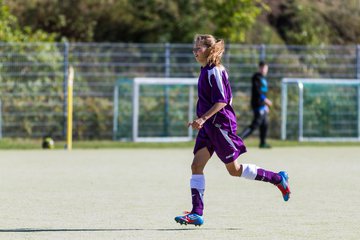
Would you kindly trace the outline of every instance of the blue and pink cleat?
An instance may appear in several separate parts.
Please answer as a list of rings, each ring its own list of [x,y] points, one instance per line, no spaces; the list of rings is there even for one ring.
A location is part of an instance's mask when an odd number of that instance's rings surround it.
[[[284,201],[288,201],[291,193],[288,178],[289,180],[288,174],[284,171],[282,171],[278,173],[281,177],[282,179],[280,183],[276,185],[281,192],[283,196]]]
[[[182,216],[179,216],[175,217],[175,220],[176,222],[182,224],[180,225],[186,224],[184,225],[192,224],[190,225],[201,226],[204,222],[203,217],[195,213],[191,213],[185,212],[186,215]]]

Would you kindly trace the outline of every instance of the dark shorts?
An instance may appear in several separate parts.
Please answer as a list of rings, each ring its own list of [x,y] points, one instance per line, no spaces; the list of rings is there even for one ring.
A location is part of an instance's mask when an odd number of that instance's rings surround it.
[[[193,153],[196,154],[197,151],[207,146],[207,148],[211,156],[215,152],[220,159],[226,164],[235,161],[238,157],[240,155],[246,152],[246,148],[241,138],[235,133],[230,130],[232,129],[223,129],[212,124],[208,124],[201,128],[196,138],[196,141]]]

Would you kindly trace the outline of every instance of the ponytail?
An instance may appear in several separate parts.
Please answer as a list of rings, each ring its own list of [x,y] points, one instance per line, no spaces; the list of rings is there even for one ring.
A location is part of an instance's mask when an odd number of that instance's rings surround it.
[[[220,39],[221,40],[217,40],[215,44],[212,45],[209,49],[209,54],[207,60],[208,64],[217,66],[221,65],[221,61],[225,46],[224,45],[224,40]]]
[[[200,44],[206,47],[208,49],[206,50],[207,56],[207,64],[209,65],[213,65],[217,66],[221,65],[221,59],[224,52],[225,48],[224,40],[220,39],[216,40],[214,36],[206,34],[202,35],[203,34],[196,34],[194,38],[194,43],[196,44]]]

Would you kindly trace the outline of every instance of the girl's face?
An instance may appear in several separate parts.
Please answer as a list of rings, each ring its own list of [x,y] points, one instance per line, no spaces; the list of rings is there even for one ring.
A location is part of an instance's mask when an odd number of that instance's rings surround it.
[[[207,57],[206,52],[207,48],[204,46],[198,43],[194,44],[193,53],[195,57],[197,62],[198,62],[203,66],[205,66],[207,63]]]

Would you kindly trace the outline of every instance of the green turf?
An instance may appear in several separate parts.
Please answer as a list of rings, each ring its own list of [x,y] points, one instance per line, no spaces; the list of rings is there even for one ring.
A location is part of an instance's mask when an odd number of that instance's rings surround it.
[[[90,141],[73,141],[73,149],[87,149],[126,148],[192,148],[194,144],[194,141],[188,142],[180,142],[176,143],[172,142],[162,143],[143,143],[125,142],[105,140],[94,140]],[[270,139],[269,142],[273,147],[295,147],[310,146],[319,147],[324,146],[328,147],[335,146],[360,146],[360,142],[309,142],[287,141],[283,141],[275,139]],[[40,149],[42,144],[42,139],[15,139],[5,138],[0,140],[0,149]],[[250,138],[245,141],[246,146],[251,147],[258,147],[258,139],[254,138]],[[55,149],[64,149],[65,141],[55,140]]]
[[[186,210],[191,210],[191,195],[189,183],[193,155],[191,149],[107,149],[62,151],[24,150],[12,150],[0,151],[0,184],[1,194],[0,217],[1,221],[0,240],[82,240],[106,240],[110,239],[133,240],[170,240],[174,239],[199,240],[343,240],[358,240],[360,235],[359,223],[360,219],[360,192],[357,184],[360,180],[359,147],[278,147],[265,151],[253,147],[238,159],[240,163],[249,163],[273,171],[286,170],[289,174],[292,194],[288,202],[283,201],[280,191],[272,184],[230,176],[222,162],[214,155],[208,163],[204,171],[206,178],[206,188],[204,198],[204,225],[200,227],[178,225],[173,218]]]

